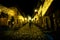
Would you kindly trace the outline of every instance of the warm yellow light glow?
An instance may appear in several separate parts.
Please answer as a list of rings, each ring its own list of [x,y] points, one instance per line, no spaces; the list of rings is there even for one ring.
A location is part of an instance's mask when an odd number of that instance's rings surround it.
[[[34,19],[31,19],[31,21],[34,21]]]
[[[36,16],[33,18],[38,18],[38,17],[37,13]]]
[[[27,18],[24,19],[27,20]]]
[[[54,0],[45,0],[45,1],[42,8],[42,15],[43,17],[46,12],[53,1]]]
[[[7,12],[8,10],[9,9],[4,6],[0,5],[0,12],[8,13]]]
[[[41,5],[38,12],[38,14],[39,16],[42,11],[42,5]]]
[[[34,17],[34,18],[37,17],[38,18],[36,15],[38,15],[39,16],[42,11],[42,16],[44,16],[49,7],[53,1],[54,0],[45,0],[44,5],[43,3],[43,7],[42,5],[39,7],[38,14],[37,13]]]
[[[12,10],[9,10],[8,13],[9,15],[14,16],[15,14],[16,13]]]
[[[1,11],[2,11],[0,8],[0,14],[1,16]]]
[[[32,17],[28,16],[28,20],[31,20],[31,18]]]
[[[37,8],[36,10],[35,8],[34,12],[38,12]]]
[[[24,19],[22,15],[19,15],[18,18],[20,21],[24,21]]]
[[[0,8],[0,13],[2,11]]]
[[[38,12],[38,16],[42,11],[42,15],[43,17],[46,12],[53,1],[54,0],[45,0],[44,4],[42,5],[44,6],[41,5]]]
[[[34,21],[36,17],[36,20],[39,20],[39,18],[38,14],[36,14],[33,19]]]

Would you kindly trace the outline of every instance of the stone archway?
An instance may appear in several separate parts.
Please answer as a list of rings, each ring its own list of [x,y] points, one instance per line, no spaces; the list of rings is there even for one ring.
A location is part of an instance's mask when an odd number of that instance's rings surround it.
[[[8,22],[11,19],[12,16],[14,17],[15,21],[14,20],[15,24],[17,24],[17,12],[16,9],[14,9],[14,8],[12,9],[12,8],[7,8],[8,7],[2,6],[0,5],[0,16],[2,14],[1,12],[3,12],[3,13],[8,15],[6,24],[8,25]],[[1,19],[1,18],[0,19]],[[4,18],[3,18],[4,19]],[[1,21],[1,20],[0,21]]]

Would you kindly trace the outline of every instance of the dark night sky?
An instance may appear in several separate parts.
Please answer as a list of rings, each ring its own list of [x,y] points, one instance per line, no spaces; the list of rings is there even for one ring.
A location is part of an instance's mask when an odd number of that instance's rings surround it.
[[[26,14],[24,15],[28,15],[28,14],[32,16],[34,11],[34,8],[38,7],[37,6],[37,4],[39,0],[10,0],[6,1],[8,0],[3,1],[3,0],[2,1],[0,0],[0,4],[4,5],[2,6],[13,7],[17,7],[19,10],[20,12],[20,10]],[[60,1],[58,0],[54,0],[54,2],[52,6],[53,6],[55,12],[55,9],[59,9],[60,7]]]
[[[13,0],[15,1],[12,0],[8,1],[10,0],[6,1],[0,1],[1,4],[5,6],[10,7],[14,6],[18,8],[20,10],[26,14],[24,15],[28,15],[28,14],[32,16],[32,15],[34,11],[34,9],[37,5],[38,0]]]

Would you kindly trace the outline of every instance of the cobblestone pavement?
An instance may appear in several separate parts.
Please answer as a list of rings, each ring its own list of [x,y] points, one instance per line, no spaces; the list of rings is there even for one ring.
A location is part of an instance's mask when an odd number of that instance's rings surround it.
[[[30,27],[28,22],[27,24],[17,30],[12,30],[14,29],[10,30],[4,32],[6,38],[7,37],[9,37],[4,39],[8,40],[18,40],[16,39],[21,40],[47,40],[47,38],[43,32],[36,26],[33,24],[32,23]]]

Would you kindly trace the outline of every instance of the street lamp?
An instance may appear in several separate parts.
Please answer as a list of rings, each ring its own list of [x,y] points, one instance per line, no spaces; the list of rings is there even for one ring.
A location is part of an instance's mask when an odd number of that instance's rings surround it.
[[[31,20],[31,18],[32,17],[28,16],[28,20]]]
[[[37,8],[36,10],[35,8],[34,12],[38,12]]]

